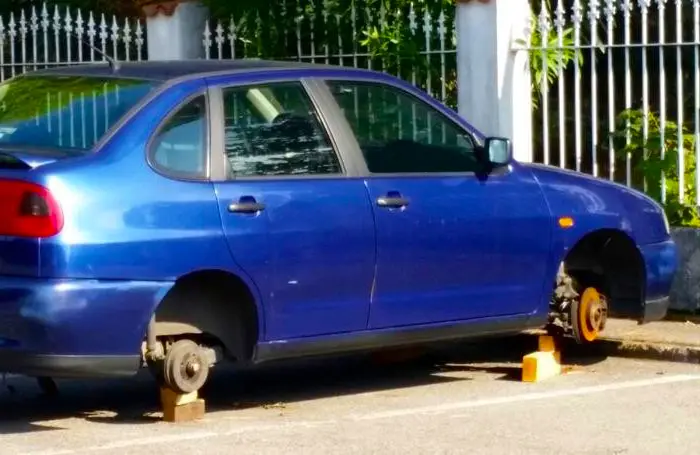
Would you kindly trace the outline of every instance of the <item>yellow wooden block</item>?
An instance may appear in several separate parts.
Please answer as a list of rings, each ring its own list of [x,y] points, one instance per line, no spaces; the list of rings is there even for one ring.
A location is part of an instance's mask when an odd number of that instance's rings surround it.
[[[187,394],[180,394],[167,387],[163,387],[160,391],[161,399],[161,403],[163,407],[175,407],[185,405],[194,402],[198,399],[198,393],[197,391]]]
[[[167,407],[163,409],[163,421],[168,422],[175,423],[196,421],[203,418],[206,412],[205,405],[205,401],[202,399],[197,399],[194,401],[178,406]]]
[[[538,337],[538,351],[545,352],[556,352],[556,344],[554,338],[555,337],[543,335]]]
[[[561,374],[560,352],[555,351],[547,352],[539,351],[524,356],[522,363],[522,382],[538,382]]]
[[[204,400],[198,398],[198,394],[196,391],[188,394],[180,394],[164,386],[160,391],[161,404],[163,413],[163,420],[167,422],[183,422],[201,419],[205,413],[205,404]]]

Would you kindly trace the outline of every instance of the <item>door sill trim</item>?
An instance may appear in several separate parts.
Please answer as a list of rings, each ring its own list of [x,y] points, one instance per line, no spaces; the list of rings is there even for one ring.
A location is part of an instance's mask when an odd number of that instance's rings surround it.
[[[294,358],[311,357],[367,351],[383,348],[394,348],[428,343],[513,334],[532,329],[543,327],[547,321],[547,315],[528,314],[503,317],[495,317],[437,324],[364,331],[332,335],[257,343],[253,362],[257,363]]]

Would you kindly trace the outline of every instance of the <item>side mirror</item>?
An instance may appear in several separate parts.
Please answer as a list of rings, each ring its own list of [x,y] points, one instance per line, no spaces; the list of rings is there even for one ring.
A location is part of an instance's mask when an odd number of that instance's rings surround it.
[[[484,161],[489,163],[492,167],[496,168],[505,166],[511,163],[512,159],[512,149],[510,139],[499,137],[490,137],[485,139],[484,147],[483,148],[485,157],[483,157]]]

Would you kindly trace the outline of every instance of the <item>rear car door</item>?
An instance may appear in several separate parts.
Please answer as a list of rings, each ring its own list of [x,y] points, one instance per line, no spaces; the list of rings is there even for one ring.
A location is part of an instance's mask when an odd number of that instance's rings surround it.
[[[550,220],[549,211],[539,186],[530,172],[512,167],[504,168],[484,178],[478,177],[475,150],[481,144],[474,135],[439,108],[436,103],[417,91],[377,80],[347,80],[334,79],[325,81],[354,133],[366,165],[367,186],[374,209],[377,233],[377,270],[369,323],[369,328],[378,328],[524,314],[534,311],[541,302],[550,243]]]
[[[224,230],[233,258],[257,285],[263,300],[266,340],[277,340],[366,329],[375,262],[375,234],[372,208],[363,182],[343,158],[342,149],[334,139],[332,125],[320,113],[322,108],[309,92],[302,80],[256,80],[237,83],[222,77],[210,79],[212,120],[212,173]]]

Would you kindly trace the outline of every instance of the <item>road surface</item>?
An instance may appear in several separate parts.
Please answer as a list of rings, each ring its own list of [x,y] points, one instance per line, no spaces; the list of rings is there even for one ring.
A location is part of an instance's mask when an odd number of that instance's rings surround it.
[[[209,410],[204,420],[185,424],[169,424],[158,421],[157,394],[148,376],[122,381],[61,382],[61,396],[52,401],[40,397],[35,382],[21,377],[11,377],[0,391],[0,455],[149,454],[322,454],[579,454],[700,454],[700,404],[700,365],[569,356],[570,372],[538,385],[518,382],[518,360],[525,350],[516,348],[490,355],[488,343],[478,349],[455,347],[401,363],[378,364],[363,358],[326,360],[270,367],[260,371],[218,371],[204,392]]]

